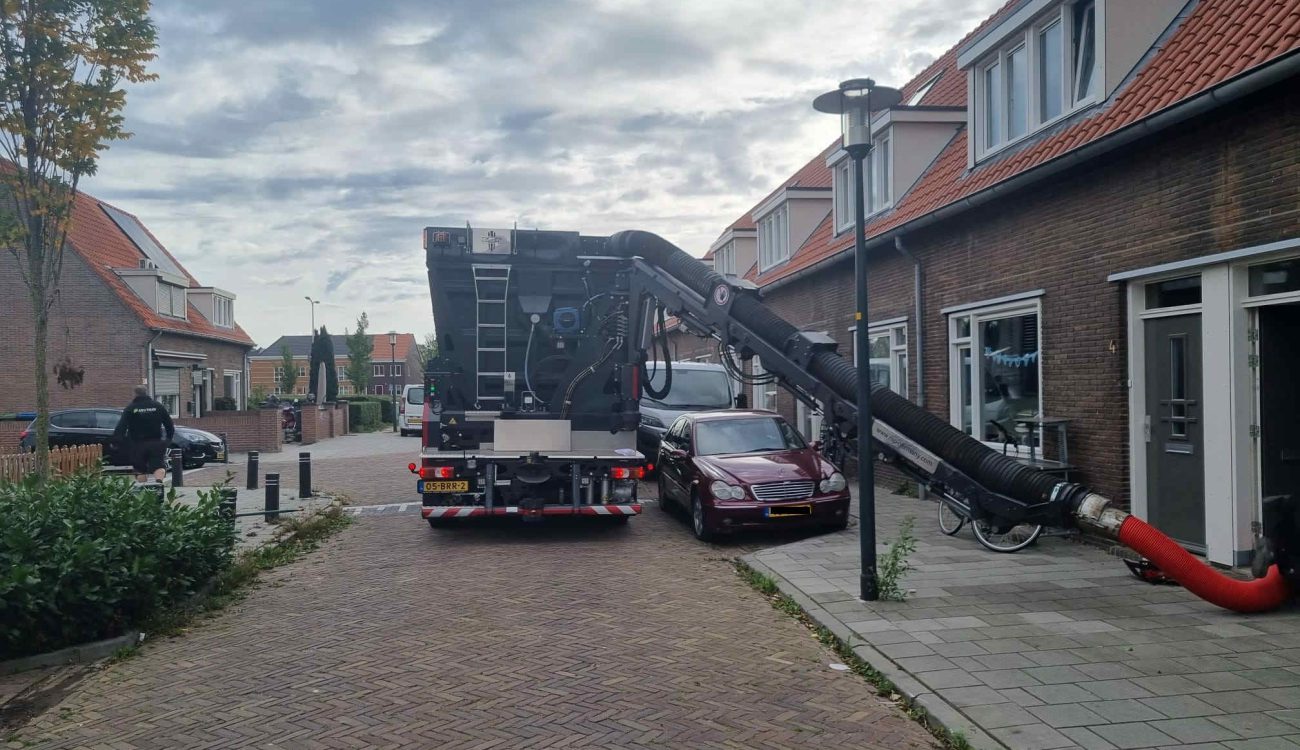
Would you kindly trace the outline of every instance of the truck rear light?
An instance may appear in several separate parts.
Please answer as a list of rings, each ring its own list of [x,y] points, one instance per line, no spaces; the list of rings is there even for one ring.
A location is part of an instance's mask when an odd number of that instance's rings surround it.
[[[428,467],[423,467],[420,471],[421,478],[426,479],[447,479],[455,477],[455,471],[454,467],[446,466],[432,466]]]
[[[645,471],[643,467],[637,467],[612,467],[610,474],[611,478],[616,480],[643,479]]]

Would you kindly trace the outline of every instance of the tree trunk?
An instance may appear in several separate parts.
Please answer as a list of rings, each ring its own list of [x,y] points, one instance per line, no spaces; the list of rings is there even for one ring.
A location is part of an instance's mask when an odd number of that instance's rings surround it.
[[[35,442],[37,467],[36,471],[42,482],[49,478],[49,390],[47,362],[48,330],[48,312],[44,298],[44,289],[32,288],[31,293],[35,327],[35,338],[33,344],[33,360],[35,371],[36,407],[37,414]]]

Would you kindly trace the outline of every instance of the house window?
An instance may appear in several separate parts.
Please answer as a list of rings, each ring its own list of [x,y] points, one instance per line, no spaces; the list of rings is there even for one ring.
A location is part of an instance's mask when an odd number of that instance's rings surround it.
[[[868,331],[869,341],[869,360],[870,376],[873,383],[882,383],[900,395],[908,396],[908,373],[907,330],[905,320],[886,324],[872,326]],[[856,347],[853,358],[855,367],[860,365]],[[849,328],[849,334],[856,344],[855,328]]]
[[[159,281],[157,287],[156,311],[162,314],[171,317],[187,319],[187,293],[185,288]]]
[[[238,411],[243,409],[242,377],[243,373],[240,371],[234,371],[228,370],[223,373],[223,381],[224,395],[235,400],[235,407]]]
[[[1290,293],[1300,291],[1300,257],[1252,266],[1248,269],[1248,282],[1250,297]]]
[[[213,323],[218,326],[225,327],[233,327],[234,323],[233,314],[233,300],[224,297],[214,296],[214,318]]]
[[[1145,293],[1147,309],[1156,309],[1188,305],[1196,305],[1201,303],[1201,275],[1194,275],[1165,281],[1157,282],[1146,285]]]
[[[1000,446],[1003,432],[1019,436],[1023,445],[1026,429],[1016,421],[1041,415],[1041,349],[1039,327],[1039,307],[1036,300],[1028,304],[1005,305],[955,313],[949,318],[951,423],[973,437]]]
[[[876,140],[873,148],[868,158],[868,176],[871,187],[870,202],[868,206],[868,213],[873,214],[887,207],[892,204],[891,175],[891,140],[887,135]]]
[[[346,370],[346,366],[336,366],[336,372],[337,378],[341,381],[347,378]]]
[[[728,242],[722,247],[715,251],[713,260],[715,271],[720,274],[733,276],[737,275],[735,260],[735,242],[733,240]]]
[[[854,187],[854,182],[852,178],[852,159],[845,158],[834,167],[834,181],[833,185],[834,199],[835,228],[837,233],[851,230],[855,222],[853,195]]]
[[[777,403],[777,393],[775,380],[768,382],[761,382],[771,376],[763,367],[760,357],[756,356],[752,358],[753,378],[756,381],[753,386],[753,409],[775,411]]]
[[[1060,5],[1009,38],[1001,49],[990,54],[976,66],[976,105],[973,120],[979,133],[976,140],[978,156],[983,156],[1044,127],[1070,111],[1095,101],[1098,91],[1097,36],[1099,32],[1094,0],[1082,0]]]
[[[790,253],[788,222],[788,204],[784,204],[770,213],[759,222],[758,229],[758,248],[760,263],[760,270],[765,270],[787,259]]]
[[[385,377],[387,373],[386,372],[386,366],[382,364],[373,364],[373,377]]]
[[[179,394],[157,394],[156,400],[166,408],[170,416],[175,417],[180,417],[179,404]]]
[[[403,367],[401,363],[394,363],[391,367],[391,375],[394,377],[401,377],[403,373]]]
[[[919,88],[916,91],[907,101],[907,106],[914,106],[919,105],[924,98],[943,74],[941,73],[934,76]]]
[[[297,373],[299,377],[306,377],[308,373],[307,372],[307,366],[300,364],[297,367]]]

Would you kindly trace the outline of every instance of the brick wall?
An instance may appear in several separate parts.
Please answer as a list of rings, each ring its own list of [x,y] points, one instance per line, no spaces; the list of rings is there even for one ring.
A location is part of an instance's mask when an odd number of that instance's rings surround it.
[[[0,421],[0,455],[8,454],[12,454],[18,451],[21,432],[26,429],[29,423],[26,419],[22,421]]]
[[[153,335],[76,253],[69,251],[64,256],[59,299],[51,310],[47,360],[51,368],[66,356],[85,371],[83,383],[73,390],[62,388],[51,374],[50,381],[51,409],[79,407],[121,407],[131,399],[131,388],[145,379],[145,346]],[[22,283],[14,253],[0,252],[0,384],[0,412],[35,411],[36,397],[32,365],[34,330],[27,289]]]
[[[171,333],[163,333],[154,344],[155,352],[162,351],[181,352],[205,355],[206,359],[196,364],[203,369],[212,369],[212,397],[238,397],[233,393],[227,393],[223,376],[227,370],[243,373],[245,355],[250,347],[231,343]],[[187,368],[180,368],[180,412],[184,417],[193,414],[192,385],[201,379],[202,372]],[[128,391],[126,400],[130,400]]]
[[[180,418],[175,420],[176,424],[193,427],[217,434],[226,433],[229,449],[235,452],[245,452],[251,450],[257,450],[263,452],[277,452],[281,450],[282,442],[282,431],[280,427],[278,409],[260,409],[259,410],[214,412],[200,418]]]
[[[308,445],[317,442],[320,438],[320,425],[319,407],[315,404],[302,404],[301,409],[301,445]]]
[[[949,416],[949,358],[947,320],[941,308],[1042,289],[1041,373],[1045,414],[1075,419],[1070,429],[1071,460],[1082,468],[1080,479],[1114,498],[1128,499],[1126,317],[1122,286],[1105,281],[1108,274],[1300,236],[1300,93],[1276,88],[1105,158],[947,222],[908,235],[904,241],[925,267],[925,392],[928,409],[947,420]],[[851,260],[764,294],[768,306],[803,330],[825,330],[842,343],[841,354],[853,356],[847,330],[852,323],[852,265]],[[909,379],[914,387],[917,361],[910,262],[893,251],[883,251],[871,262],[870,320],[909,316]],[[793,417],[793,399],[783,391],[778,398],[781,413]]]

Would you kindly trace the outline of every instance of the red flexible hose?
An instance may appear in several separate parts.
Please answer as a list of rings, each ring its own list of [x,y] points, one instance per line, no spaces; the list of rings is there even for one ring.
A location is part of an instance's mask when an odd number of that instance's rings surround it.
[[[1118,536],[1119,541],[1149,559],[1162,571],[1199,597],[1224,608],[1244,613],[1269,611],[1280,606],[1289,597],[1289,588],[1276,565],[1272,565],[1264,578],[1248,581],[1233,579],[1209,567],[1168,537],[1135,516],[1129,516],[1121,525]]]

